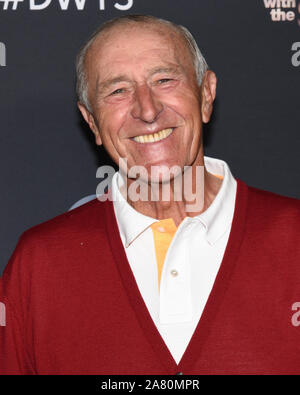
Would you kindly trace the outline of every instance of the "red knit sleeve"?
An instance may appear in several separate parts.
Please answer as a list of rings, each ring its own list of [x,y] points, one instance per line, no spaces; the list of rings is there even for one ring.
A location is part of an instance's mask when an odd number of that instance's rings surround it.
[[[24,269],[26,265],[24,254],[22,251],[21,243],[19,243],[6,268],[0,281],[0,309],[1,313],[0,340],[0,375],[15,375],[34,374],[28,351],[29,344],[26,340],[26,323],[28,318],[26,315],[26,305],[28,297],[25,291],[27,287],[23,284],[27,281]]]

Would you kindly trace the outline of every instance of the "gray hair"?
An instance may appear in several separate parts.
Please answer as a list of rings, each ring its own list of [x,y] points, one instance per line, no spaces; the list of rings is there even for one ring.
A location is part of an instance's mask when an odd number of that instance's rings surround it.
[[[76,88],[79,101],[81,103],[91,112],[91,108],[88,96],[88,83],[85,66],[85,61],[87,53],[89,49],[96,39],[101,33],[121,24],[138,23],[158,24],[166,26],[172,29],[180,35],[186,42],[193,59],[196,76],[199,86],[201,85],[204,74],[208,70],[208,66],[193,36],[187,28],[185,27],[163,19],[147,15],[127,15],[110,20],[101,25],[92,35],[81,49],[76,60],[76,65],[77,83]]]

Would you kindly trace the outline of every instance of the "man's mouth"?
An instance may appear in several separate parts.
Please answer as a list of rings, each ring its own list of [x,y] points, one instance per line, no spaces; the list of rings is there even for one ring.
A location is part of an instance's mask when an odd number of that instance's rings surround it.
[[[167,128],[169,129],[164,129],[156,133],[152,134],[143,135],[134,137],[133,140],[139,143],[151,143],[160,141],[165,139],[171,135],[174,130],[174,128]]]

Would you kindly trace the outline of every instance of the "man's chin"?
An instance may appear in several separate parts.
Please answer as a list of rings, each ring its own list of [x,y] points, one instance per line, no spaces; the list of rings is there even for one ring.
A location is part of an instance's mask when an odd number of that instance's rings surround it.
[[[148,182],[152,184],[165,184],[173,182],[174,178],[175,180],[181,172],[174,173],[166,172],[158,172],[156,173],[152,173],[149,175],[149,179]]]
[[[170,183],[180,175],[182,174],[182,170],[180,166],[176,165],[171,166],[167,165],[155,165],[147,169],[147,173],[148,183],[155,184],[165,184]]]
[[[134,180],[139,180],[145,183],[169,183],[180,175],[182,174],[182,169],[179,165],[167,163],[163,164],[159,164],[135,165],[130,166],[130,164],[127,169],[127,178]]]

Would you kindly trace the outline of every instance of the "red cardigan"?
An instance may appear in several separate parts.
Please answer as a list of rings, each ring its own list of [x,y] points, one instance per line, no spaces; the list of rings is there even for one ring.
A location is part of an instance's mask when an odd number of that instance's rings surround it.
[[[222,264],[200,321],[179,365],[173,359],[151,318],[140,294],[123,248],[114,214],[112,202],[102,203],[96,200],[35,227],[23,234],[2,278],[0,299],[6,305],[6,327],[0,327],[0,373],[11,374],[173,374],[179,372],[186,374],[300,374],[300,326],[292,306],[300,300],[300,201],[251,188],[238,180],[237,198],[232,228]]]

